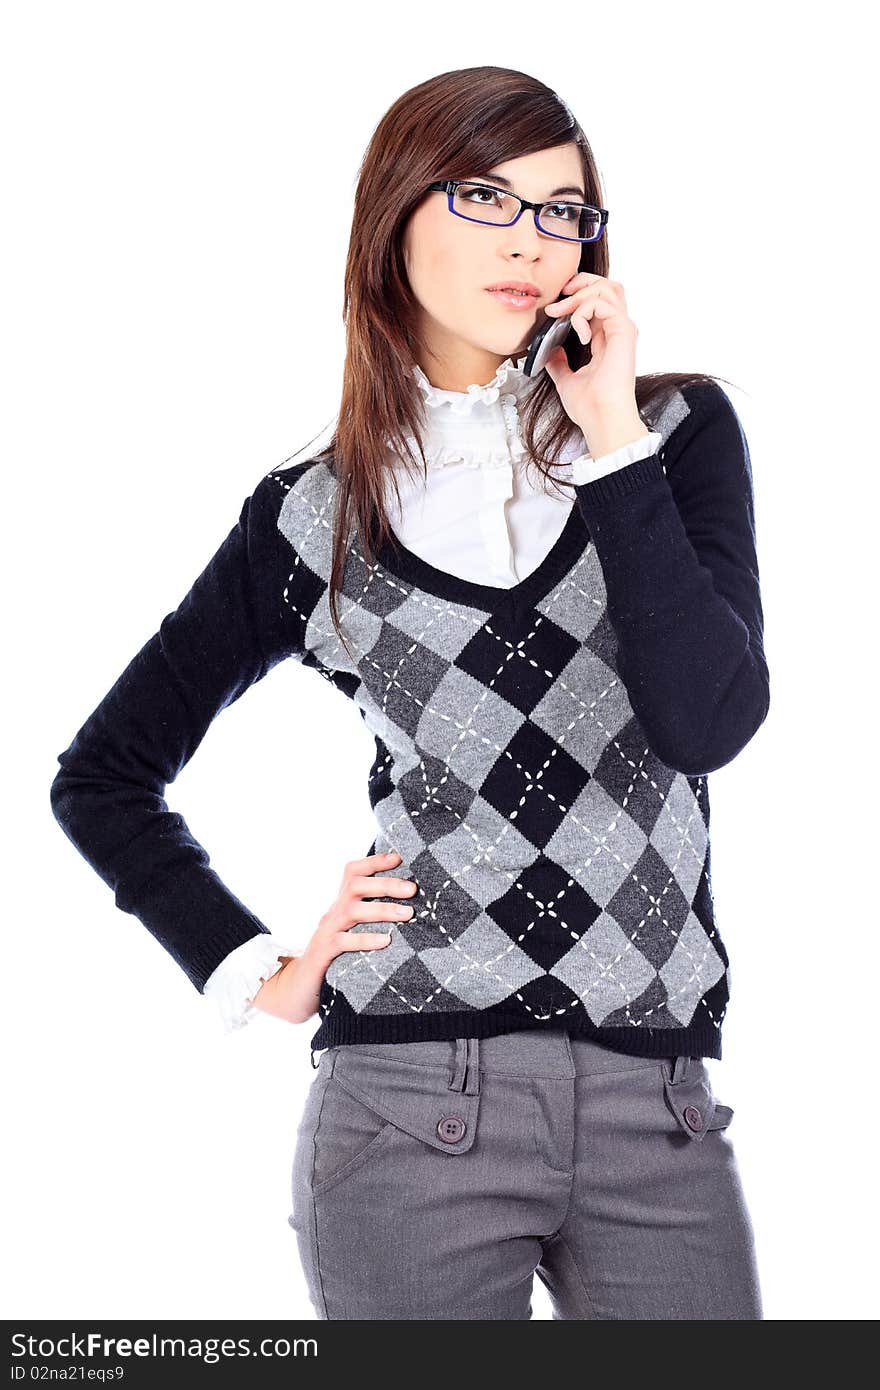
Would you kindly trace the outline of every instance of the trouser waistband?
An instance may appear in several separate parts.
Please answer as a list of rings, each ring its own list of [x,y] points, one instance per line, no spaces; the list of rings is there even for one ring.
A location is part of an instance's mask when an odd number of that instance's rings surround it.
[[[473,1095],[479,1088],[479,1074],[496,1074],[540,1078],[570,1079],[576,1076],[649,1066],[658,1062],[658,1058],[623,1053],[590,1039],[573,1036],[560,1029],[529,1028],[483,1037],[465,1037],[397,1043],[381,1042],[337,1044],[328,1051],[352,1049],[370,1055],[418,1065],[448,1068],[449,1089]],[[673,1080],[681,1080],[687,1074],[690,1058],[677,1057]]]

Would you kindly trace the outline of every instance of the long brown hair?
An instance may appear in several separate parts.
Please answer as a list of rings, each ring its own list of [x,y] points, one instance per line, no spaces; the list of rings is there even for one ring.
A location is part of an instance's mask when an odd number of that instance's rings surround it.
[[[382,501],[389,473],[388,446],[406,468],[418,466],[406,437],[412,435],[425,470],[422,395],[410,372],[419,355],[418,305],[407,280],[402,244],[406,222],[435,180],[471,175],[508,160],[573,141],[580,149],[587,202],[604,206],[598,170],[586,136],[564,101],[550,88],[525,72],[494,66],[478,66],[441,73],[405,91],[384,114],[373,134],[359,169],[344,283],[343,321],[346,327],[346,352],[340,406],[332,438],[315,458],[328,464],[337,480],[329,593],[330,614],[335,630],[348,651],[339,618],[338,601],[353,529],[369,567],[375,562],[376,547],[387,539],[397,545]],[[520,414],[521,434],[530,462],[549,480],[562,448],[574,428],[551,378],[545,371],[528,394]],[[678,386],[716,378],[704,373],[668,372],[637,376],[634,389],[639,412],[647,414]],[[578,269],[607,276],[610,261],[607,230],[598,241],[584,244]],[[571,332],[564,343],[569,365],[574,371],[590,360],[590,349]]]

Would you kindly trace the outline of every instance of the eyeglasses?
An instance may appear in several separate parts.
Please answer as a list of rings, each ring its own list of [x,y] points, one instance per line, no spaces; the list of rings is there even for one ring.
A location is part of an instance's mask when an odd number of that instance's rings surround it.
[[[546,235],[579,242],[590,242],[598,240],[609,217],[608,210],[577,202],[556,202],[534,203],[487,184],[451,179],[433,182],[427,190],[447,193],[449,212],[472,222],[501,226],[513,225],[526,209],[533,210],[537,229]]]

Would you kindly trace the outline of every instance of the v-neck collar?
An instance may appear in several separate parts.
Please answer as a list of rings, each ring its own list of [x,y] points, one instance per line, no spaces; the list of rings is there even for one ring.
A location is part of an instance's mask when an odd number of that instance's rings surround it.
[[[562,531],[540,564],[520,582],[509,587],[487,585],[463,578],[436,567],[414,553],[396,537],[386,538],[378,548],[376,558],[392,575],[412,584],[437,597],[488,611],[536,603],[546,596],[570,568],[577,556],[583,552],[591,537],[578,504],[575,499]]]

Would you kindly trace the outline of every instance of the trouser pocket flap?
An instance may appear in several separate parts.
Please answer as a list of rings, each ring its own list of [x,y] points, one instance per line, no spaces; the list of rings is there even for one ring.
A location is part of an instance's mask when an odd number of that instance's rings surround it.
[[[472,1094],[450,1088],[448,1067],[395,1062],[393,1059],[360,1054],[357,1046],[343,1048],[336,1054],[333,1075],[337,1083],[351,1095],[403,1131],[445,1153],[455,1154],[467,1151],[474,1142],[480,1098],[479,1090]]]
[[[683,1131],[693,1140],[701,1141],[708,1131],[725,1128],[730,1122],[734,1113],[733,1108],[718,1103],[712,1091],[706,1070],[700,1059],[693,1058],[683,1059],[679,1058],[673,1068],[664,1067],[663,1081],[666,1103]]]

